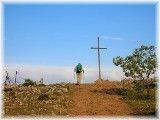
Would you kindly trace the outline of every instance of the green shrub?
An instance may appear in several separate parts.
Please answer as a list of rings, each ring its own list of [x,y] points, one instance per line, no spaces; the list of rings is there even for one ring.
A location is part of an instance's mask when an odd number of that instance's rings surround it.
[[[126,95],[127,89],[121,88],[114,88],[110,89],[107,89],[105,90],[106,94],[115,95],[122,95],[122,96]],[[103,88],[102,90],[104,90]]]
[[[154,85],[152,84],[145,84],[145,81],[135,80],[134,80],[132,84],[134,85],[132,90],[127,90],[127,94],[126,97],[130,99],[139,100],[147,100],[153,98],[153,96],[154,96],[156,95],[152,92],[153,93],[148,92],[151,91],[148,89],[154,88],[155,83]],[[145,86],[147,85],[151,85],[150,88]]]
[[[151,98],[151,94],[147,94],[147,92],[145,90],[140,92],[133,89],[131,90],[127,90],[125,96],[123,96],[127,99],[134,100],[147,100]]]
[[[29,79],[25,79],[25,81],[22,85],[24,86],[35,85],[35,81],[34,83],[33,80]]]
[[[14,90],[11,88],[4,88],[4,92],[8,92]]]
[[[38,98],[38,100],[48,100],[49,98],[50,97],[46,94],[40,94]]]
[[[155,83],[151,83],[149,84],[145,84],[144,87],[150,89],[157,88],[157,84]]]
[[[133,83],[134,86],[133,87],[134,90],[138,92],[140,92],[144,90],[144,85],[141,80],[134,80]]]

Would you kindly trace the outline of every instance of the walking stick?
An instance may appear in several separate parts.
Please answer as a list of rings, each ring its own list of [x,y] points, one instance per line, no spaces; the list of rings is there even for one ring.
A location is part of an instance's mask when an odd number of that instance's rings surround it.
[[[74,73],[74,82],[75,80],[75,71]]]
[[[84,69],[83,71],[83,83],[84,81]]]

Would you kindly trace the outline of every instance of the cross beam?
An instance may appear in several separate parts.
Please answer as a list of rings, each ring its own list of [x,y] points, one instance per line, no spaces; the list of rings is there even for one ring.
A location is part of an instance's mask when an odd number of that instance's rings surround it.
[[[106,48],[97,48],[91,47],[91,49],[108,49]]]
[[[98,60],[99,72],[99,79],[102,80],[101,77],[101,72],[100,59],[100,49],[108,49],[106,48],[100,48],[99,45],[99,36],[98,38],[98,47],[96,48],[95,47],[91,47],[91,49],[96,49],[97,49],[98,55]]]

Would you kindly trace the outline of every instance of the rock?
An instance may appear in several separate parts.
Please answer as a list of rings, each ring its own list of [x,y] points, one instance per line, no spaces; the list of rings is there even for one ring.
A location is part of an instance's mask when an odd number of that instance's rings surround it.
[[[50,89],[53,91],[56,89],[56,86],[55,86]]]
[[[61,88],[61,89],[64,93],[68,92],[68,89],[66,88]]]
[[[19,104],[20,106],[24,104],[22,103],[21,101]]]
[[[56,115],[53,110],[51,113],[52,115]]]
[[[63,95],[63,91],[60,89],[56,91],[55,92],[61,95],[62,93]]]

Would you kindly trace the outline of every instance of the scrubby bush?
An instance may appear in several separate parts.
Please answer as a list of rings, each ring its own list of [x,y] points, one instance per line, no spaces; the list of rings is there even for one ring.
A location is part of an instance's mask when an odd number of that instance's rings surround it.
[[[133,99],[142,100],[149,100],[147,99],[155,98],[155,91],[152,90],[155,90],[156,84],[157,83],[150,82],[152,83],[148,83],[151,81],[143,81],[135,80],[132,82],[133,86],[132,90],[128,91],[130,90],[126,91],[128,92],[127,97],[130,98],[132,96]]]
[[[35,81],[34,83],[33,80],[29,79],[25,79],[25,81],[22,85],[24,86],[35,85]]]
[[[40,94],[38,98],[38,100],[48,100],[49,98],[50,97],[46,94]]]
[[[11,88],[4,88],[4,92],[8,92],[14,90]]]
[[[127,89],[121,88],[114,88],[110,89],[106,89],[105,93],[107,94],[114,95],[122,95],[122,96],[126,95]],[[102,90],[103,90],[103,89],[102,88]]]
[[[126,95],[124,96],[126,99],[133,100],[146,100],[150,99],[150,95],[149,95],[144,91],[140,92],[133,89],[131,90],[127,90]]]

